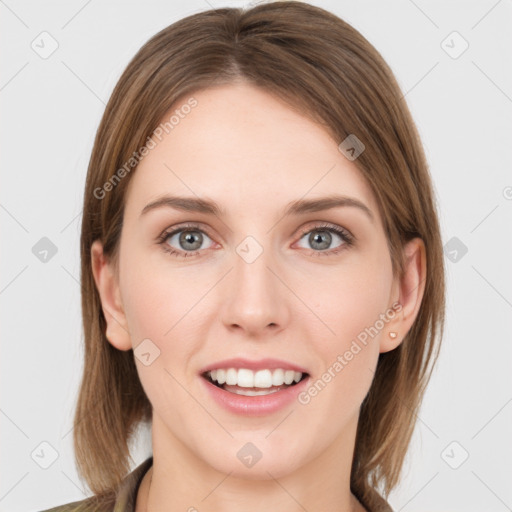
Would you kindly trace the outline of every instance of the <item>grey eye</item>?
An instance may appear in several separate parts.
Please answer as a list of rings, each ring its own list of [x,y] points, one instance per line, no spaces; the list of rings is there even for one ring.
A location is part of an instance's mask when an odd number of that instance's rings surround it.
[[[195,251],[200,250],[203,243],[205,239],[211,240],[206,234],[199,230],[182,229],[171,234],[167,237],[166,241],[171,241],[177,238],[177,242],[178,246],[174,245],[173,247],[179,250],[188,251]],[[173,243],[168,242],[170,246]]]

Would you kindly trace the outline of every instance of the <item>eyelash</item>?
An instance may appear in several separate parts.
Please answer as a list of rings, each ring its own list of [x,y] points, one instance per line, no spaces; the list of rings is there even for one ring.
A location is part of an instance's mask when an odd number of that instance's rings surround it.
[[[299,241],[306,234],[315,231],[326,231],[335,233],[345,242],[337,248],[325,251],[312,251],[314,256],[324,256],[335,255],[348,248],[354,244],[355,237],[346,230],[340,227],[330,224],[324,223],[301,230]],[[201,251],[177,251],[166,244],[168,238],[177,233],[184,231],[199,231],[209,236],[207,232],[199,226],[195,224],[187,224],[171,230],[166,230],[158,237],[157,242],[165,252],[175,257],[191,257],[196,255]]]

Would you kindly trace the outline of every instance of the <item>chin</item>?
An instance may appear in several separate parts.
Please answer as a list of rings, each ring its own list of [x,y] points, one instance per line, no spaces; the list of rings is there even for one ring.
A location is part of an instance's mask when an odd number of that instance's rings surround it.
[[[237,478],[251,480],[271,480],[275,478],[281,478],[288,475],[296,470],[305,462],[298,452],[290,447],[289,452],[283,449],[282,443],[273,443],[268,440],[250,442],[250,440],[244,441],[242,436],[238,437],[227,446],[219,444],[219,452],[203,454],[202,458],[204,462],[217,471]],[[228,458],[227,453],[232,453]],[[267,431],[262,437],[268,434]],[[299,443],[292,443],[300,445],[304,446]]]

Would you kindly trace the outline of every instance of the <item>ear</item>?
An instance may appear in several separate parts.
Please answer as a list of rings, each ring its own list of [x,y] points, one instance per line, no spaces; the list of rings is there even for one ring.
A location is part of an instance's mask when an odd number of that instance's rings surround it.
[[[118,349],[124,351],[131,349],[132,345],[125,314],[123,309],[119,287],[118,279],[112,264],[103,254],[103,246],[99,240],[95,240],[91,247],[91,255],[93,276],[100,296],[103,313],[107,322],[106,337],[111,344]]]
[[[387,352],[393,350],[401,343],[412,326],[418,314],[424,294],[426,275],[426,254],[424,242],[421,238],[414,238],[405,245],[404,250],[404,274],[401,279],[396,279],[393,290],[392,297],[396,297],[389,306],[395,311],[395,316],[387,324],[380,343],[380,352]],[[389,332],[396,332],[396,338],[390,337]]]

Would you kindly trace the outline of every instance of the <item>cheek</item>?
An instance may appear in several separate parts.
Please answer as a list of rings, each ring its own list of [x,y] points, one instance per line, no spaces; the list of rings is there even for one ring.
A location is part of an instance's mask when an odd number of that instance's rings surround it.
[[[385,258],[378,259],[371,256],[355,260],[349,265],[340,265],[339,269],[324,276],[320,281],[316,279],[312,301],[315,305],[318,315],[334,332],[333,339],[337,340],[337,349],[341,348],[378,321],[381,315],[386,313],[392,284],[391,265]]]
[[[317,377],[321,380],[313,394],[317,392],[322,395],[312,407],[326,407],[342,415],[359,407],[371,384],[379,353],[379,340],[386,335],[386,323],[381,319],[386,316],[392,283],[391,262],[383,257],[376,257],[377,251],[365,257],[354,258],[349,264],[340,266],[335,272],[330,272],[328,276],[316,276],[314,293],[310,293],[316,314],[328,328],[320,325],[321,331],[311,332],[311,339],[316,340],[314,351],[321,359]],[[322,336],[318,337],[318,332],[325,332]],[[328,389],[325,393],[321,391],[324,387]],[[339,397],[344,397],[341,403]]]
[[[380,319],[386,314],[391,282],[390,277],[382,265],[369,265],[367,263],[343,269],[339,272],[331,275],[329,286],[323,293],[315,293],[315,304],[318,315],[330,329],[321,328],[325,333],[321,337],[312,335],[311,339],[315,340],[314,352],[320,359],[310,385],[299,399],[299,403],[304,406],[315,425],[327,438],[334,439],[341,425],[345,424],[350,417],[357,416],[361,404],[370,389],[379,355],[379,339],[385,335],[386,324]],[[329,425],[325,421],[325,411],[329,411]]]
[[[206,339],[208,325],[203,321],[208,301],[201,300],[211,286],[210,280],[186,267],[174,268],[167,258],[173,258],[156,250],[149,253],[137,252],[136,248],[127,246],[125,250],[124,267],[120,266],[121,275],[123,302],[133,345],[137,356],[136,346],[144,340],[150,339],[159,357],[151,365],[155,371],[148,372],[146,367],[138,361],[139,373],[144,386],[150,385],[154,391],[173,388],[176,384],[170,375],[174,375],[181,381],[196,378],[191,374],[183,375],[189,368],[188,362],[201,350],[201,340]],[[175,398],[182,395],[176,392]],[[129,270],[137,269],[135,273]]]
[[[194,275],[185,269],[173,269],[172,262],[166,260],[172,258],[156,247],[145,252],[127,244],[125,250],[125,257],[121,266],[121,275],[123,302],[131,333],[136,335],[155,339],[162,343],[171,338],[176,330],[181,330],[188,322],[181,323],[194,303],[198,301],[198,283],[194,283]]]
[[[184,271],[172,272],[160,262],[157,266],[150,256],[138,256],[134,250],[130,255],[127,247],[124,269],[121,268],[123,302],[134,349],[137,369],[141,383],[156,412],[163,416],[173,417],[174,425],[185,428],[181,417],[175,415],[175,411],[190,409],[190,395],[184,390],[189,388],[188,376],[183,375],[190,357],[198,350],[197,342],[198,324],[194,315],[197,311],[194,307],[201,295],[195,285],[191,284]],[[151,362],[147,364],[143,362],[142,352],[149,353]],[[138,351],[137,347],[144,339],[144,351]],[[194,410],[191,414],[197,415],[200,421],[200,411]],[[129,268],[136,268],[137,272],[128,272]]]

